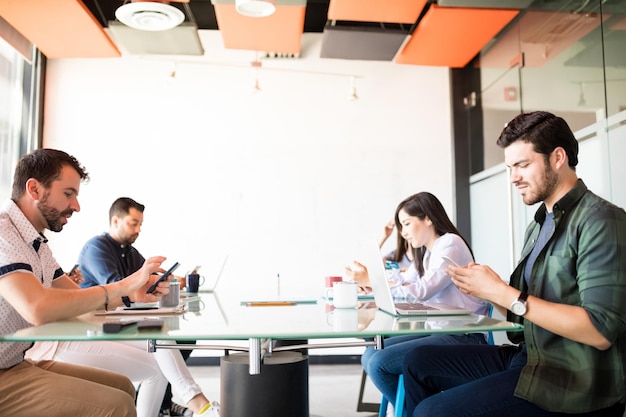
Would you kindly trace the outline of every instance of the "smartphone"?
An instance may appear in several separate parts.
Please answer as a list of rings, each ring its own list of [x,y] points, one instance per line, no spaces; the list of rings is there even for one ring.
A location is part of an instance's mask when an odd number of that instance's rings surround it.
[[[75,273],[76,269],[78,268],[79,264],[75,264],[67,274],[69,276],[70,276]]]
[[[446,256],[441,256],[441,258],[445,261],[446,261],[451,265],[455,267],[459,267],[460,265],[456,262],[450,258]]]
[[[178,268],[179,264],[178,262],[175,262],[161,277],[150,286],[146,292],[148,294],[153,293],[157,287],[159,283],[165,280]]]

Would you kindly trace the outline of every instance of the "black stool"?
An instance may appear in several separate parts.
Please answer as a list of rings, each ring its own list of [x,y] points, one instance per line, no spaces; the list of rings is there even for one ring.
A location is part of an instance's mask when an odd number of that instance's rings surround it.
[[[295,352],[284,352],[275,352],[270,356],[265,357],[261,366],[260,374],[254,375],[249,375],[249,357],[247,353],[232,354],[221,357],[220,366],[220,417],[275,417],[279,416],[300,417],[309,417],[308,356]]]

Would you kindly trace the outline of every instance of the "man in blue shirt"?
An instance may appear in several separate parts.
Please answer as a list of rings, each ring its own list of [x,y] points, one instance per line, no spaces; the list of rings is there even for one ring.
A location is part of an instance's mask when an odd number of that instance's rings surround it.
[[[109,211],[109,219],[110,225],[109,232],[93,237],[85,244],[80,253],[78,263],[84,279],[80,286],[86,288],[118,281],[128,276],[138,270],[144,262],[144,258],[133,245],[139,235],[143,221],[143,214],[145,206],[128,197],[121,197],[114,201]]]
[[[78,261],[80,271],[82,272],[84,281],[79,285],[84,288],[119,281],[139,269],[144,264],[144,258],[132,244],[137,240],[143,223],[145,206],[128,197],[120,197],[114,201],[109,210],[109,231],[90,239],[81,250]],[[171,384],[168,383],[161,408],[163,415],[183,415],[187,408],[172,401]],[[180,350],[185,361],[190,355],[192,350]],[[194,342],[179,341],[178,344],[193,344]],[[184,283],[184,277],[176,277],[178,281]],[[131,299],[125,299],[125,303],[130,303]]]

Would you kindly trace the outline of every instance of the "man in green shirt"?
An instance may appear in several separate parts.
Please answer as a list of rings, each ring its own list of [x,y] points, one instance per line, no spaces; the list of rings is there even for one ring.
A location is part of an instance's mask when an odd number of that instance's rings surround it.
[[[404,368],[407,412],[415,417],[511,416],[623,416],[626,391],[626,215],[622,209],[593,194],[576,175],[578,144],[566,121],[545,111],[518,115],[505,128],[497,142],[505,151],[505,162],[510,169],[511,179],[527,205],[542,202],[527,230],[521,260],[513,272],[508,285],[487,265],[471,264],[466,267],[450,267],[449,272],[454,282],[462,291],[489,301],[509,320],[525,324],[523,333],[508,335],[517,346],[424,346],[416,349],[407,356]]]

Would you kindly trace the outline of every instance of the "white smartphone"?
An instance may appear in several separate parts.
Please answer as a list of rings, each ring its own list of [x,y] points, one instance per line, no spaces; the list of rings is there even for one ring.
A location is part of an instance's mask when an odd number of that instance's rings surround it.
[[[456,262],[450,258],[446,256],[441,256],[441,258],[445,261],[446,261],[451,265],[457,267],[461,266]]]

